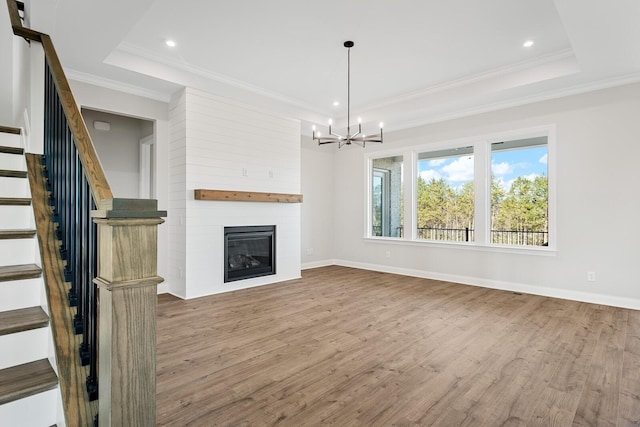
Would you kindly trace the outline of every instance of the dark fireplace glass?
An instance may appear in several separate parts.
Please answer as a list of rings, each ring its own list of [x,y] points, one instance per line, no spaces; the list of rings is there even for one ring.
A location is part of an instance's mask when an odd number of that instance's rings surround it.
[[[225,262],[224,273],[224,282],[228,282],[275,274],[275,226],[244,226],[240,227],[224,227],[224,258]]]

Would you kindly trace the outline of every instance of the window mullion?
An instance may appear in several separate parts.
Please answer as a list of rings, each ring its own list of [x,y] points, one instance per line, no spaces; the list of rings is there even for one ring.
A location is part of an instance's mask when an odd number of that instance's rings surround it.
[[[485,141],[479,142],[474,145],[475,162],[474,166],[475,226],[475,242],[478,244],[490,244],[490,212],[491,208],[490,201],[491,164],[489,144]]]

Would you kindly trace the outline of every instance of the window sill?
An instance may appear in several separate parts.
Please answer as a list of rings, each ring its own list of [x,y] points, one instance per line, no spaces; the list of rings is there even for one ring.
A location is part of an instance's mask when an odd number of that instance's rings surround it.
[[[365,237],[364,241],[369,243],[380,244],[390,244],[399,245],[428,247],[442,249],[454,249],[469,250],[493,253],[504,253],[524,255],[547,256],[557,256],[557,250],[552,247],[516,246],[500,245],[488,245],[471,242],[454,242],[404,239],[405,238],[383,237]]]

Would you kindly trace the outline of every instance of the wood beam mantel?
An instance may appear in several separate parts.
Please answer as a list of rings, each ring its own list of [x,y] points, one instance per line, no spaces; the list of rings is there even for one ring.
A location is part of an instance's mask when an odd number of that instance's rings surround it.
[[[194,199],[197,200],[220,201],[234,201],[257,202],[288,203],[300,203],[304,200],[302,194],[290,194],[278,193],[258,192],[236,191],[201,189],[194,189]]]

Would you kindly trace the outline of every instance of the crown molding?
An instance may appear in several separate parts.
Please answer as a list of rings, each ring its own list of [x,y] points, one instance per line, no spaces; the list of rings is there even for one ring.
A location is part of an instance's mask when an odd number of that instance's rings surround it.
[[[625,85],[640,82],[640,72],[582,84],[580,84],[556,90],[547,91],[533,95],[510,99],[465,109],[458,110],[454,112],[437,115],[433,115],[427,118],[397,122],[386,131],[401,130],[446,121],[485,113],[556,99]]]
[[[500,77],[517,72],[537,67],[570,59],[575,59],[575,55],[571,49],[566,49],[560,51],[501,67],[484,72],[468,76],[407,93],[374,103],[367,107],[367,110],[371,110],[386,107],[408,101],[465,86]]]
[[[261,87],[244,82],[219,73],[216,73],[203,68],[184,63],[180,63],[170,58],[129,43],[123,42],[117,47],[115,51],[143,58],[149,61],[155,62],[181,71],[202,77],[230,86],[266,97],[281,102],[309,111],[326,116],[327,112],[318,111],[316,107],[294,98],[288,97]]]
[[[130,94],[168,103],[171,97],[171,94],[169,94],[144,88],[134,85],[94,75],[71,69],[64,69],[68,79],[90,84]]]

